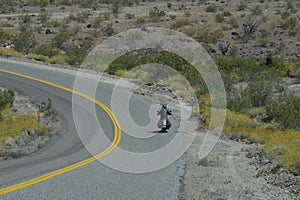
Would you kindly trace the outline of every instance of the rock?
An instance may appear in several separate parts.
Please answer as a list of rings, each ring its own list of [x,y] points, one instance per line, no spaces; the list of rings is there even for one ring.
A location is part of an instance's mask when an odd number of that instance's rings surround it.
[[[5,142],[6,144],[6,146],[10,147],[14,147],[15,145],[15,141],[12,137],[8,137]]]
[[[287,76],[290,78],[296,78],[296,74],[292,69],[288,69],[287,72]]]
[[[50,29],[46,29],[45,34],[53,34],[54,32]]]

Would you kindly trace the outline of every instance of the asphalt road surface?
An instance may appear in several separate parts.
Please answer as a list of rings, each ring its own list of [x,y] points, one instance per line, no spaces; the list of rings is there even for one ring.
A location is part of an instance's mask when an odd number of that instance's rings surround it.
[[[96,161],[81,167],[44,181],[16,191],[0,196],[0,199],[177,199],[180,188],[180,177],[183,173],[183,165],[185,161],[185,157],[183,156],[172,164],[164,168],[154,172],[136,174],[122,172],[106,166],[100,162]],[[4,73],[0,73],[0,84],[22,92],[33,97],[39,101],[45,101],[51,97],[53,101],[53,108],[59,112],[60,126],[57,130],[56,134],[52,137],[45,147],[30,155],[7,161],[0,161],[0,189],[12,185],[19,183],[70,165],[91,157],[91,155],[86,149],[79,137],[74,122],[72,110],[72,94],[66,91],[41,83],[31,80]],[[0,59],[0,68],[31,76],[70,88],[73,88],[75,73],[71,71],[52,69],[40,66],[2,59]],[[132,137],[122,132],[122,139],[119,145],[121,148],[135,152],[148,152],[162,147],[170,142],[177,130],[172,130],[167,134],[154,134],[153,137],[145,139]],[[82,123],[86,123],[87,132],[93,132],[97,127],[89,126],[91,121],[96,120],[100,122],[101,128],[108,139],[98,144],[99,152],[105,150],[110,144],[114,137],[114,132],[113,125],[110,118],[102,108],[95,106],[97,117],[95,120],[84,106],[76,105],[82,114]],[[148,123],[149,117],[145,114],[150,105],[142,97],[134,96],[130,102],[134,107],[132,114],[139,124]],[[111,97],[113,86],[106,83],[99,83],[95,98],[110,107]],[[145,130],[147,134],[155,129]]]

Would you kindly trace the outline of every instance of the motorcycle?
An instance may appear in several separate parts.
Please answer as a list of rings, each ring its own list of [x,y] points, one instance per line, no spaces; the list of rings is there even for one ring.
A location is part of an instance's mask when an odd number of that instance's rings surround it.
[[[161,131],[162,132],[167,132],[168,128],[169,130],[171,126],[172,125],[170,121],[167,119],[163,120],[159,120],[158,124],[157,125],[159,129],[160,127]]]

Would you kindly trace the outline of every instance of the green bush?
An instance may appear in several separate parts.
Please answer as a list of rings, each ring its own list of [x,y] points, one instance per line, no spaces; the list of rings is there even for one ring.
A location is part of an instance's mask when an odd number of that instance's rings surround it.
[[[177,29],[190,24],[189,20],[187,19],[181,19],[177,20],[171,24],[171,29]]]
[[[13,105],[14,97],[14,91],[13,91],[9,89],[10,90],[0,90],[0,111],[3,111],[6,107],[8,105],[12,106]]]
[[[230,11],[229,11],[224,11],[222,15],[225,17],[233,16],[232,15]]]
[[[156,7],[154,8],[151,10],[150,9],[149,15],[150,19],[155,20],[157,20],[162,17],[166,15],[166,12],[164,10],[160,10],[160,9]]]
[[[261,5],[256,5],[252,8],[250,8],[250,10],[252,13],[252,15],[262,15],[262,10],[260,6]]]
[[[210,12],[214,13],[217,12],[218,8],[215,4],[213,4],[209,5],[206,9],[206,12]]]
[[[23,31],[17,35],[15,37],[13,41],[14,46],[15,44],[15,49],[18,51],[26,54],[30,52],[31,49],[35,46],[36,42],[35,36],[31,30],[27,30]]]
[[[281,22],[280,24],[282,29],[287,30],[293,30],[297,25],[297,19],[296,17],[292,17],[287,19],[286,20]]]
[[[49,19],[51,18],[52,14],[46,11],[41,11],[38,16],[38,21],[39,19],[41,23],[45,26],[47,25]]]
[[[29,23],[31,20],[31,16],[27,14],[23,15],[21,15],[18,17],[19,19],[20,20],[24,23]]]
[[[112,23],[109,24],[108,23],[104,29],[104,34],[109,37],[110,36],[112,36],[115,32],[114,28],[113,27]]]
[[[236,94],[235,96],[233,95],[229,96],[227,102],[227,108],[235,112],[240,113],[252,107],[252,103],[250,98],[249,100],[249,96],[248,98],[247,95],[240,95]]]
[[[138,27],[142,27],[146,22],[146,20],[144,18],[140,17],[138,17],[135,23],[136,26]]]
[[[0,5],[0,13],[10,13],[15,11],[14,7],[13,6],[5,5]]]
[[[215,20],[217,23],[221,23],[224,22],[225,19],[223,15],[219,13],[218,13],[215,18]]]
[[[238,20],[234,17],[231,17],[229,18],[227,23],[232,26],[230,27],[232,28],[238,28],[239,26]]]
[[[71,31],[68,29],[62,28],[64,29],[61,29],[57,35],[53,38],[52,39],[52,44],[54,47],[61,48],[61,47],[72,35]]]
[[[282,128],[287,129],[287,128],[292,129],[299,129],[300,127],[300,98],[292,95],[291,93],[284,93],[282,94],[281,94],[278,100],[269,103],[266,108],[267,112],[268,115],[273,117],[275,120],[281,124]]]
[[[192,86],[197,86],[203,82],[201,76],[193,66],[184,59],[176,54],[165,51],[145,50],[140,50],[138,51],[134,51],[124,55],[115,60],[105,71],[110,74],[114,74],[120,70],[129,70],[137,66],[149,63],[156,63],[166,65],[171,67],[182,74],[189,81]]]
[[[237,5],[237,9],[238,11],[242,11],[246,10],[247,6],[248,5],[243,2],[241,2]]]
[[[82,63],[87,55],[87,54],[86,50],[85,50],[79,46],[74,44],[69,44],[67,45],[66,54],[66,62],[71,65],[75,65],[76,66]]]
[[[128,13],[124,16],[128,19],[132,19],[136,16],[134,14]]]
[[[43,44],[38,46],[34,49],[33,53],[34,52],[36,54],[44,55],[50,58],[54,56],[59,54],[59,50],[57,49],[53,49],[51,45]]]
[[[4,30],[0,27],[0,43],[5,43],[9,40],[10,40],[12,36],[8,32]]]

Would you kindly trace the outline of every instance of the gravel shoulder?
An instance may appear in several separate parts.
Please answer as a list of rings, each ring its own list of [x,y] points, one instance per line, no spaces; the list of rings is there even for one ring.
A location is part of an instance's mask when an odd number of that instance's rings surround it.
[[[247,157],[248,152],[257,149],[257,144],[249,145],[230,140],[222,136],[208,156],[202,159],[199,159],[198,154],[207,130],[201,130],[198,134],[191,147],[187,152],[187,162],[185,166],[185,173],[182,182],[182,188],[180,196],[180,199],[219,199],[217,200],[226,199],[297,199],[298,197],[292,195],[289,191],[273,185],[268,181],[267,177],[263,176],[257,177],[257,168],[254,163],[255,160]]]

